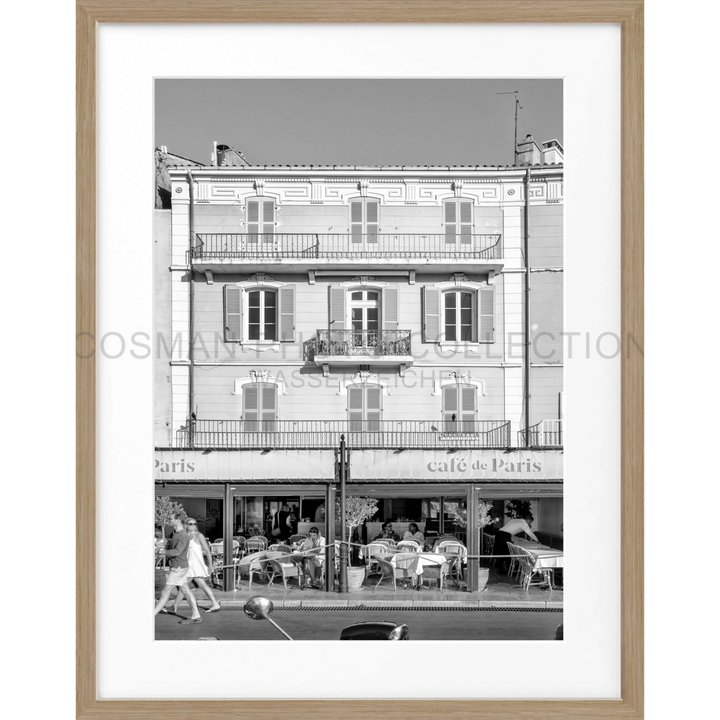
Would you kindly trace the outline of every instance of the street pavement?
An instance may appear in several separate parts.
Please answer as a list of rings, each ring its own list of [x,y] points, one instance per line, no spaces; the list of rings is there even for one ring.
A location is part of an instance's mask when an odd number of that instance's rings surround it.
[[[374,610],[370,611],[294,610],[275,610],[272,619],[295,640],[338,640],[342,629],[351,624],[364,621],[389,621],[409,626],[409,640],[553,640],[555,628],[563,622],[563,613],[558,611],[514,610]],[[209,637],[221,640],[287,640],[268,620],[254,620],[246,616],[241,607],[227,608],[212,614],[202,613],[202,624],[180,625],[179,621],[190,614],[186,606],[180,608],[180,616],[160,614],[156,618],[156,640],[196,640]]]

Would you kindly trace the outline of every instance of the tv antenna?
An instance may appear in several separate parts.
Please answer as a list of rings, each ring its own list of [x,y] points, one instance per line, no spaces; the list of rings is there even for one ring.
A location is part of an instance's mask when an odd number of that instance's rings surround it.
[[[506,95],[511,94],[515,95],[515,125],[514,148],[514,165],[517,165],[517,140],[518,114],[518,110],[524,108],[520,104],[518,95],[519,91],[510,91],[508,92],[495,93],[498,95]]]

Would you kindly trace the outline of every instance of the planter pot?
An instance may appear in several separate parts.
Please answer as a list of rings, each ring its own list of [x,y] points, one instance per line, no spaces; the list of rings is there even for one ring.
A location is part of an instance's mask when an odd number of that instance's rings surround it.
[[[489,573],[489,569],[480,567],[478,570],[478,591],[484,590],[487,584],[488,580]]]
[[[365,567],[355,567],[351,566],[347,568],[348,588],[351,591],[360,589],[363,583],[365,576]]]

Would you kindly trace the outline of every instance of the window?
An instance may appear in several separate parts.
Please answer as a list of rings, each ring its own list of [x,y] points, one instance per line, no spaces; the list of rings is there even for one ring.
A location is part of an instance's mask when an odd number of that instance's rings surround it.
[[[277,294],[275,290],[256,290],[247,292],[248,304],[248,340],[277,341]]]
[[[344,330],[349,329],[363,331],[398,330],[398,287],[372,288],[367,289],[355,288],[349,289],[342,285],[332,285],[329,290],[329,321],[331,330]]]
[[[271,432],[276,430],[277,410],[277,385],[266,383],[259,383],[245,386],[243,393],[243,429],[247,432]]]
[[[445,341],[476,342],[475,332],[477,324],[474,320],[476,315],[475,308],[475,292],[459,290],[443,292]]]
[[[246,222],[248,238],[248,243],[268,242],[272,242],[275,225],[275,213],[274,200],[270,199],[248,199],[246,202]]]
[[[458,384],[443,387],[443,433],[456,432],[469,433],[475,431],[476,408],[476,386]]]
[[[379,211],[379,202],[376,200],[364,198],[350,201],[350,208],[351,242],[355,244],[366,242],[372,244],[377,243]]]
[[[348,386],[348,410],[349,428],[350,432],[371,431],[376,432],[380,430],[381,410],[381,399],[382,387],[377,385],[362,384]]]
[[[445,240],[446,244],[457,244],[458,235],[460,244],[470,244],[472,241],[472,231],[473,225],[472,218],[473,210],[472,212],[473,205],[472,201],[457,199],[452,199],[444,201],[444,212]]]
[[[291,342],[295,340],[295,286],[276,283],[277,287],[267,288],[258,286],[253,282],[249,287],[245,288],[240,285],[226,285],[224,289],[224,332],[225,342],[256,343]]]
[[[447,342],[494,343],[494,286],[473,283],[476,287],[454,286],[446,290],[429,286],[423,288],[423,341],[432,343]]]

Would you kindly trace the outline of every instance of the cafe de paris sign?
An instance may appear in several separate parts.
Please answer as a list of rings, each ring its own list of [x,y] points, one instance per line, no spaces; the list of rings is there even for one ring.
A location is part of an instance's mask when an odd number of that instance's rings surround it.
[[[350,476],[352,480],[414,480],[447,481],[562,481],[562,451],[515,450],[508,452],[489,450],[460,450],[456,451],[434,450],[417,450],[400,452],[391,450],[360,450],[351,452],[350,465]]]

